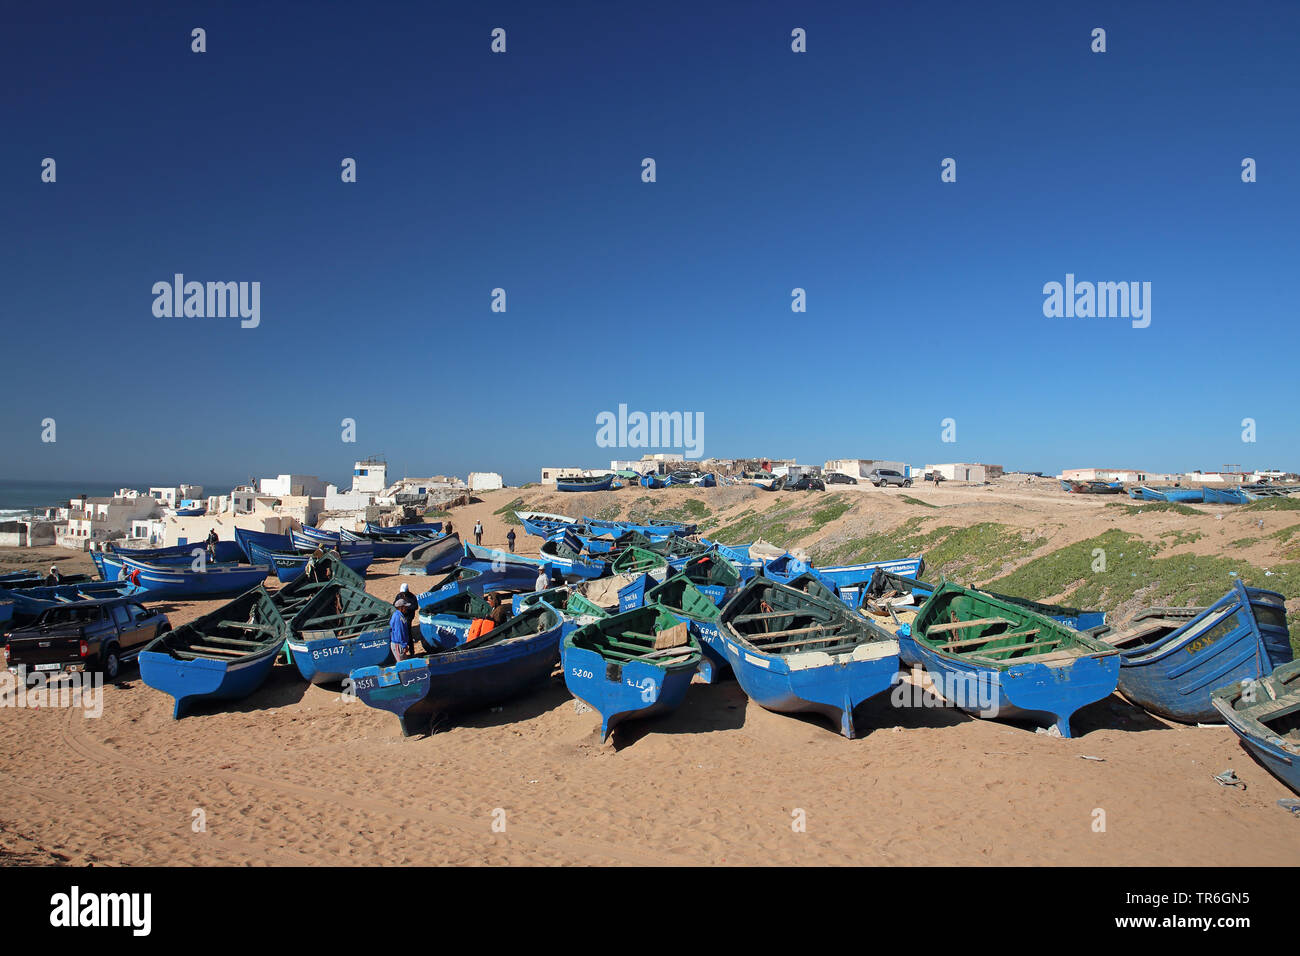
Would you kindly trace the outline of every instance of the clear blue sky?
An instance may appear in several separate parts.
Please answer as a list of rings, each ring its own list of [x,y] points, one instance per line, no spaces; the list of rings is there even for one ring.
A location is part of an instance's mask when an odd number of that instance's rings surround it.
[[[1300,271],[1299,3],[1121,3],[641,4],[176,4],[5,6],[1,36],[4,374],[0,478],[229,481],[293,470],[346,481],[353,458],[379,452],[408,474],[500,470],[510,481],[535,480],[542,464],[599,465],[643,453],[596,447],[596,414],[618,408],[703,412],[705,454],[988,461],[1038,471],[1091,464],[1150,468],[1297,467],[1296,278]],[[234,319],[154,317],[152,285],[179,272],[194,281],[261,281],[261,327],[245,330]],[[1042,286],[1069,273],[1081,280],[1152,282],[1152,320],[1044,318]],[[492,28],[507,29],[507,54],[489,52]],[[342,158],[358,160],[358,183],[340,182]],[[792,28],[807,29],[808,53],[790,52]],[[957,183],[940,183],[942,158],[957,159]],[[791,313],[792,288],[807,289],[808,313]],[[489,311],[492,288],[506,288],[508,312]],[[1241,183],[1240,162],[1256,158],[1259,182]],[[189,51],[194,26],[207,29],[207,53]],[[340,441],[342,418],[357,419],[357,444]],[[1107,53],[1090,52],[1090,31],[1107,29]],[[941,420],[956,419],[957,444],[940,442]],[[57,159],[57,183],[39,181],[45,156]],[[43,418],[57,420],[57,442],[40,442]],[[1257,420],[1257,443],[1240,441],[1244,417]],[[657,183],[640,181],[645,156],[657,160]]]

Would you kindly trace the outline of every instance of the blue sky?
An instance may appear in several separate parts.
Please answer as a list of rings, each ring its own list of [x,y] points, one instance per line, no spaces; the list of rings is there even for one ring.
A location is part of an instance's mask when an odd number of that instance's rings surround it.
[[[954,3],[928,4],[563,4],[274,4],[129,4],[130,12],[6,6],[0,43],[6,137],[0,155],[6,242],[0,303],[6,381],[0,478],[230,481],[293,470],[346,482],[354,458],[377,453],[408,474],[500,470],[510,481],[535,480],[542,464],[600,465],[644,452],[597,447],[596,414],[618,408],[702,412],[705,454],[994,462],[1039,471],[1086,465],[1208,470],[1229,463],[1297,469],[1296,298],[1300,72],[1294,65],[1300,4]],[[188,280],[261,282],[261,326],[242,330],[237,319],[154,317],[152,285],[180,271]],[[1135,330],[1126,319],[1045,318],[1042,287],[1070,273],[1082,280],[1151,282],[1151,327]],[[957,159],[957,183],[939,182],[942,158]],[[1258,183],[1241,183],[1242,157],[1258,161]],[[790,52],[792,28],[806,28],[808,53]],[[507,30],[507,53],[489,52],[492,28]],[[344,156],[357,159],[357,183],[339,181]],[[1090,52],[1092,28],[1107,29],[1107,53]],[[194,26],[207,30],[207,53],[190,52]],[[657,183],[641,182],[641,158],[656,159]],[[57,183],[39,181],[45,156],[57,160]],[[357,443],[341,442],[342,418],[357,420]],[[807,313],[790,312],[794,287],[807,290]],[[489,311],[495,287],[506,289],[507,313]],[[941,442],[942,419],[956,420],[956,444]],[[1256,420],[1257,442],[1242,443],[1242,418]],[[57,442],[40,441],[45,417],[57,420]]]

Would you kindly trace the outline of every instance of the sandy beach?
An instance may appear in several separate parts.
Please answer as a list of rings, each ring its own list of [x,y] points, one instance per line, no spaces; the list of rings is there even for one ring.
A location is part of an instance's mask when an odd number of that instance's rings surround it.
[[[9,864],[138,865],[594,864],[667,865],[867,864],[1296,865],[1300,860],[1300,830],[1276,801],[1293,795],[1247,755],[1228,728],[1167,724],[1114,695],[1077,713],[1073,740],[936,706],[896,706],[883,694],[858,710],[861,739],[845,740],[824,720],[769,713],[749,702],[734,681],[692,687],[682,708],[665,718],[630,723],[601,745],[596,714],[574,703],[558,673],[534,692],[493,711],[462,717],[431,736],[402,739],[394,717],[302,680],[294,666],[279,664],[261,690],[241,702],[197,707],[193,716],[172,720],[172,699],[145,686],[134,667],[106,691],[102,718],[88,720],[78,709],[0,709],[0,862]],[[977,561],[965,583],[988,584],[1112,531],[1143,542],[1171,568],[1229,554],[1270,576],[1293,617],[1300,608],[1300,578],[1287,529],[1300,524],[1300,511],[1212,507],[1147,511],[1110,497],[1065,495],[1054,482],[1003,481],[986,487],[840,488],[824,493],[768,493],[748,487],[564,495],[538,488],[495,491],[449,515],[464,539],[481,519],[485,545],[504,547],[509,507],[608,517],[639,513],[700,515],[707,534],[760,527],[813,554],[850,553],[856,542],[953,529],[944,540],[989,540],[1006,555]],[[91,570],[89,557],[51,548],[0,551],[0,570],[58,564],[65,571]],[[371,566],[367,590],[390,601],[403,581],[422,591],[430,579],[398,576],[392,559]],[[1171,596],[1123,591],[1122,581],[1106,592],[1118,613]],[[221,604],[212,600],[165,606],[174,627]],[[1224,788],[1211,778],[1232,767],[1247,789]],[[536,554],[539,542],[515,525],[520,553]],[[1075,587],[1035,598],[1068,601],[1086,582]]]

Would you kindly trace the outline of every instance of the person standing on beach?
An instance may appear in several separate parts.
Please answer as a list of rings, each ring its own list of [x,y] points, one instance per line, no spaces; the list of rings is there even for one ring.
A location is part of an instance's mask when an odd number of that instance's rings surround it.
[[[205,541],[205,546],[209,560],[215,562],[215,550],[218,539],[215,529],[211,529]]]
[[[515,552],[516,538],[515,531],[511,528],[507,535],[507,540],[511,554]]]
[[[410,623],[407,613],[404,609],[395,607],[390,619],[390,647],[395,660],[399,662],[410,658],[412,654]]]
[[[406,608],[410,608],[409,616],[413,615],[418,608],[418,603],[415,597],[410,591],[409,583],[403,583],[398,593],[393,601],[393,605],[397,608],[407,613]]]
[[[475,545],[477,546],[481,545],[481,539],[483,532],[483,528],[480,521],[476,521],[473,531],[475,539]]]
[[[535,584],[535,591],[542,591],[548,589],[550,581],[549,569],[551,565],[547,564],[539,568],[539,572]]]

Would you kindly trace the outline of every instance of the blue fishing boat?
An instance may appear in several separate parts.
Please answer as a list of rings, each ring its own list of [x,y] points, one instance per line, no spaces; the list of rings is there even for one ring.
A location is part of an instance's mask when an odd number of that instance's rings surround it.
[[[175,697],[173,717],[180,718],[192,701],[214,699],[241,699],[254,692],[265,681],[284,643],[286,626],[265,590],[258,585],[234,600],[186,625],[161,635],[147,645],[138,656],[140,674],[144,684]]]
[[[720,608],[726,601],[742,584],[742,575],[737,567],[720,554],[713,552],[687,559],[677,571],[677,576],[683,576],[694,584],[696,588]]]
[[[34,620],[46,609],[55,605],[118,597],[127,597],[142,593],[142,589],[123,581],[90,581],[80,583],[24,588],[0,588],[0,602],[8,606],[9,613],[5,620],[11,620],[19,625]]]
[[[340,544],[340,535],[336,532],[326,532],[310,527],[299,529],[291,530],[289,534],[293,549],[309,553],[318,548],[338,548]]]
[[[140,597],[150,600],[218,597],[242,594],[264,581],[271,568],[266,564],[244,565],[206,562],[196,567],[193,563],[172,565],[145,563],[118,554],[122,567],[119,577],[139,586],[145,593]],[[108,566],[109,560],[106,555],[103,562]]]
[[[1294,792],[1300,793],[1300,660],[1279,667],[1263,679],[1241,681],[1215,691],[1211,698],[1216,711],[1239,738],[1248,752],[1270,772]]]
[[[382,536],[393,535],[419,534],[429,537],[435,537],[440,535],[443,527],[443,522],[429,522],[405,524],[392,526],[383,526],[367,521],[364,526],[366,534]]]
[[[678,574],[646,590],[643,604],[661,606],[679,621],[686,622],[699,643],[702,654],[698,672],[705,683],[715,683],[731,671],[731,665],[726,655],[719,630],[720,608],[686,577]]]
[[[397,715],[404,737],[427,730],[434,715],[476,710],[503,702],[530,690],[550,675],[558,658],[562,622],[558,611],[542,603],[460,647],[420,655],[389,666],[359,668],[350,675],[357,698],[367,705]]]
[[[910,630],[921,661],[940,694],[956,706],[975,716],[1049,723],[1061,737],[1071,737],[1070,716],[1080,708],[1109,696],[1116,688],[1120,666],[1118,651],[1096,638],[1077,632],[1011,601],[945,582],[939,585],[916,614]]]
[[[206,544],[200,540],[191,543],[155,548],[136,548],[120,547],[110,543],[109,548],[113,554],[121,554],[135,559],[152,563],[172,563],[176,561],[188,562],[198,555],[206,555]],[[239,562],[245,557],[237,541],[218,540],[215,544],[212,559],[219,563]]]
[[[556,482],[556,490],[560,492],[589,492],[610,490],[616,477],[612,473],[604,476],[577,476],[565,478],[558,478]]]
[[[464,552],[459,535],[453,532],[410,550],[399,567],[399,575],[432,575],[441,573],[456,565],[462,557]]]
[[[834,721],[847,739],[856,735],[852,711],[869,698],[890,688],[898,668],[898,642],[893,636],[848,609],[842,602],[805,593],[763,577],[754,577],[727,603],[718,622],[723,653],[744,692],[763,708],[784,713],[818,713]]]
[[[848,565],[817,567],[809,569],[835,590],[841,599],[851,607],[856,608],[861,606],[863,595],[875,574],[879,571],[905,578],[915,579],[924,571],[924,558],[919,556],[909,558],[867,562]]]
[[[1160,501],[1184,503],[1198,503],[1204,501],[1204,494],[1202,489],[1190,489],[1169,487],[1163,488],[1157,488],[1144,485],[1140,487],[1142,500],[1149,501]]]
[[[525,511],[515,511],[514,515],[520,522],[528,534],[540,537],[545,537],[557,530],[577,525],[576,520],[567,516],[553,513]]]
[[[363,591],[346,585],[341,577],[323,582],[310,599],[287,620],[287,645],[294,663],[303,677],[314,685],[341,682],[355,669],[382,665],[390,661],[390,622],[394,606]]]
[[[0,574],[0,587],[12,587],[26,584],[32,586],[41,585],[44,576],[35,570],[25,569],[17,571]]]
[[[300,552],[270,552],[265,550],[258,543],[250,543],[248,546],[252,552],[253,559],[257,564],[268,566],[282,583],[290,583],[303,574],[312,555]],[[343,563],[350,569],[359,575],[364,576],[374,558],[373,552],[366,547],[355,546],[351,549],[345,550],[341,556]]]
[[[538,570],[526,565],[510,563],[494,566],[490,564],[473,567],[456,565],[449,569],[434,582],[431,587],[418,596],[417,601],[423,606],[449,593],[468,591],[483,595],[490,591],[516,592],[532,590],[536,585]]]
[[[1207,486],[1203,490],[1204,502],[1219,504],[1245,504],[1253,500],[1250,495],[1238,488],[1215,489]]]
[[[784,583],[800,575],[813,570],[812,565],[787,552],[765,563],[762,574],[773,581]]]
[[[340,529],[340,544],[345,547],[352,545],[363,545],[372,551],[376,559],[397,558],[404,558],[412,549],[428,542],[430,538],[417,534],[395,535],[377,535]]]
[[[265,532],[237,527],[233,530],[235,541],[242,553],[243,559],[252,563],[252,556],[250,551],[249,544],[254,543],[261,545],[264,550],[274,552],[286,552],[295,550],[289,534]]]
[[[644,606],[645,598],[649,590],[666,579],[668,575],[666,568],[645,572],[628,572],[623,575],[629,582],[618,589],[618,611],[623,612]]]
[[[638,483],[643,487],[650,489],[661,489],[666,487],[666,481],[660,476],[652,473],[641,476]]]
[[[1119,691],[1132,702],[1157,715],[1185,723],[1215,722],[1219,716],[1210,696],[1214,690],[1245,679],[1262,679],[1277,667],[1293,660],[1283,594],[1247,587],[1236,580],[1231,591],[1208,608],[1184,609],[1154,609],[1138,614],[1119,631],[1100,635],[1102,640],[1120,651]]]
[[[493,610],[483,595],[469,590],[456,591],[452,590],[430,598],[419,609],[418,617],[420,636],[429,647],[444,650],[451,649],[465,643],[470,628],[474,620],[489,617]]]
[[[650,717],[676,709],[682,702],[692,678],[702,659],[698,640],[664,608],[650,605],[593,621],[570,632],[561,642],[561,661],[566,685],[571,693],[598,712],[601,718],[600,739],[605,741],[616,726],[630,719]]]

